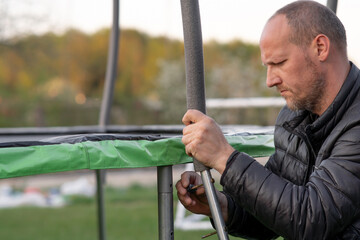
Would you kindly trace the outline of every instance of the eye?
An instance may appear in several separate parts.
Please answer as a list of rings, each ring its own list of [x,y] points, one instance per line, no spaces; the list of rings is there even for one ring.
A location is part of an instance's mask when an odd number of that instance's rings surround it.
[[[273,65],[278,65],[279,66],[284,64],[287,60],[287,59],[284,60],[276,63]]]
[[[287,59],[277,62],[274,62],[272,61],[265,63],[263,61],[262,65],[267,68],[269,66],[280,66],[284,64],[287,60]]]

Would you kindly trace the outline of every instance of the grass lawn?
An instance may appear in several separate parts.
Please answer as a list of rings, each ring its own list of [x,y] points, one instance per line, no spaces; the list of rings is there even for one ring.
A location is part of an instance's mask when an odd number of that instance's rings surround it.
[[[13,240],[92,240],[98,240],[96,204],[95,200],[81,197],[72,198],[72,204],[61,208],[47,208],[25,207],[10,209],[0,209],[0,239]],[[107,188],[105,193],[106,209],[106,231],[108,240],[121,240],[119,239],[131,240],[158,239],[157,198],[157,192],[156,187],[148,188],[137,186],[133,186],[126,189],[119,189]],[[200,240],[202,235],[212,232],[212,230],[198,231],[183,231],[175,230],[174,237],[175,240]],[[205,239],[217,239],[216,235]]]

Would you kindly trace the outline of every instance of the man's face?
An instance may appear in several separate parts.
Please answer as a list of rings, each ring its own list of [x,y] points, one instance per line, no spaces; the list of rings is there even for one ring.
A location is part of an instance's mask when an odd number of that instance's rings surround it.
[[[312,54],[310,48],[301,48],[290,42],[289,39],[290,30],[285,15],[277,15],[267,23],[262,34],[260,42],[261,58],[263,63],[267,68],[267,78],[266,82],[268,87],[275,87],[285,99],[289,108],[293,110],[307,110],[315,112],[319,109],[325,86],[324,76],[318,71],[318,67],[313,59],[311,58]]]

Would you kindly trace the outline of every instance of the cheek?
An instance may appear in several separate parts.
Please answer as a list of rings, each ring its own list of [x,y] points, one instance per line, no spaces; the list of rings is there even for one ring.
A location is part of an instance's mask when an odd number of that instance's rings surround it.
[[[301,64],[294,64],[293,66],[288,68],[287,71],[288,75],[287,75],[289,87],[293,88],[294,91],[298,92],[302,90],[303,89],[308,87],[311,81],[311,74],[309,73],[309,69],[305,66]]]

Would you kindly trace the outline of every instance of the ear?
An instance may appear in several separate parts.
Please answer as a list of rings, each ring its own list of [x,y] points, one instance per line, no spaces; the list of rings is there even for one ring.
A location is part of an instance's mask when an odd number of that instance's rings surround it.
[[[320,34],[316,36],[313,41],[314,50],[319,61],[322,62],[326,60],[328,58],[330,50],[330,42],[329,38],[325,35],[324,34]]]

